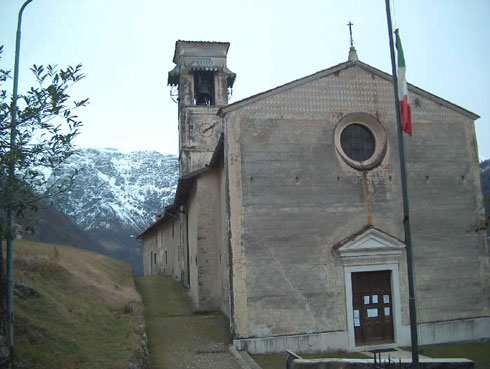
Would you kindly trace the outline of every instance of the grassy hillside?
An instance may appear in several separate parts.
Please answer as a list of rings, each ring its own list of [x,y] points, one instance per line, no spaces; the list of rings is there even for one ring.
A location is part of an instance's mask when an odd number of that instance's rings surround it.
[[[123,369],[127,368],[130,361],[135,361],[141,342],[141,336],[143,329],[143,321],[140,297],[135,290],[131,270],[128,264],[91,252],[65,246],[44,244],[18,240],[15,244],[14,265],[14,273],[16,284],[14,303],[15,321],[15,338],[16,368],[73,368],[82,369],[86,368]]]
[[[98,252],[105,255],[109,255],[109,250],[106,250],[91,233],[84,230],[73,222],[68,216],[46,203],[40,202],[38,209],[34,212],[27,211],[23,213],[24,217],[17,217],[16,221],[21,223],[24,228],[29,226],[34,229],[34,233],[24,232],[23,239],[38,242],[73,246],[82,249]]]
[[[140,244],[131,235],[140,233],[120,227],[111,226],[111,229],[92,229],[89,231],[84,230],[69,217],[60,211],[46,203],[39,203],[37,211],[33,212],[25,211],[22,217],[15,218],[24,229],[31,228],[35,229],[33,234],[25,230],[23,235],[23,239],[38,242],[73,246],[82,249],[94,251],[132,264],[133,275],[142,275],[142,252]]]

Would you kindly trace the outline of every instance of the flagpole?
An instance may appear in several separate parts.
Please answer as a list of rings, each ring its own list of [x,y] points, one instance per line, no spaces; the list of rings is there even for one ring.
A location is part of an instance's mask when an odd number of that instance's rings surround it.
[[[405,238],[407,261],[407,266],[409,290],[409,304],[410,326],[411,335],[412,363],[414,369],[419,369],[418,339],[417,334],[417,328],[413,270],[412,248],[409,209],[405,155],[401,118],[400,103],[398,95],[398,85],[396,69],[392,27],[389,0],[385,0],[390,46],[395,103],[395,107],[397,123],[398,143],[400,162],[401,178],[404,216],[403,219]]]

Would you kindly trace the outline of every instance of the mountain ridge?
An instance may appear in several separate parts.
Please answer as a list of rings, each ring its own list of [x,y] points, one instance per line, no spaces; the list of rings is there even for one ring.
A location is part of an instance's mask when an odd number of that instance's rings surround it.
[[[141,244],[136,240],[136,236],[146,229],[156,214],[173,201],[179,174],[178,158],[174,155],[165,155],[155,151],[135,151],[127,153],[114,149],[101,149],[87,148],[78,150],[76,155],[56,171],[55,176],[60,177],[68,176],[74,169],[79,171],[70,190],[53,199],[54,207],[69,217],[75,224],[86,232],[103,247],[102,253],[130,263],[136,276],[142,274],[142,255]]]

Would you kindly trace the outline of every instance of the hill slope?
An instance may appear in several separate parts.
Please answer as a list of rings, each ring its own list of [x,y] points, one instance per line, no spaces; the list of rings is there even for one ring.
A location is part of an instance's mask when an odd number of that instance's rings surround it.
[[[85,231],[71,220],[68,216],[55,208],[46,204],[41,204],[36,212],[24,212],[25,217],[19,217],[15,220],[20,223],[25,230],[28,227],[34,227],[35,233],[24,231],[22,238],[33,241],[63,245],[68,245],[83,249],[98,252],[110,256],[110,252],[103,247],[90,233]]]
[[[18,368],[127,368],[129,363],[137,360],[143,329],[142,309],[140,299],[134,287],[134,283],[129,265],[95,253],[65,246],[44,244],[25,241],[15,241],[14,270],[16,283],[14,303],[15,319],[15,348]]]

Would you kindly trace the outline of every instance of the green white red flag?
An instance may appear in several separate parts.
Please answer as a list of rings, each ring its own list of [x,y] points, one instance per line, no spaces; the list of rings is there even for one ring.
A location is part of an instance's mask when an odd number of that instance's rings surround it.
[[[408,102],[408,90],[406,78],[406,69],[404,55],[401,41],[397,28],[395,31],[396,41],[398,72],[398,95],[400,103],[401,110],[402,124],[402,130],[409,135],[412,136],[412,129],[411,108]]]

